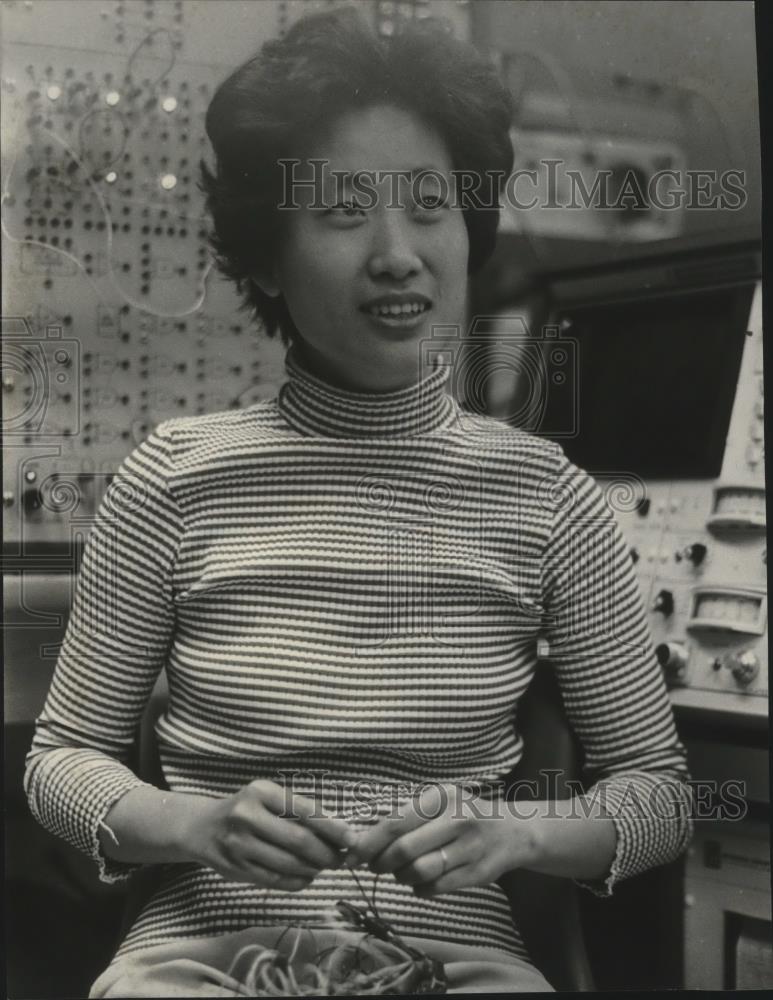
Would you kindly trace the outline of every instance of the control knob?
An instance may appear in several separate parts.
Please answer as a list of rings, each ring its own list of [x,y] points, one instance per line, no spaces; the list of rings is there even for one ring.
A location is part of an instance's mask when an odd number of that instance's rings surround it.
[[[662,668],[667,680],[676,683],[685,683],[689,653],[687,648],[683,643],[675,642],[665,642],[659,644],[654,650],[659,663]]]
[[[653,611],[660,612],[666,617],[670,616],[674,610],[674,599],[671,590],[661,589],[657,595],[653,607]]]
[[[700,566],[703,562],[707,554],[707,547],[702,543],[694,543],[687,546],[683,549],[675,553],[675,560],[680,563],[682,559],[687,559],[696,567]]]
[[[742,651],[726,655],[724,662],[724,666],[728,668],[737,682],[742,685],[748,685],[757,677],[760,668],[759,659],[751,649],[747,649]]]

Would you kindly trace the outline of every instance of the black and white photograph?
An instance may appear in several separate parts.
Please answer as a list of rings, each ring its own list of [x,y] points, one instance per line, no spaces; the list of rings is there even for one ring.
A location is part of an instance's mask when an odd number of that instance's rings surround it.
[[[773,990],[764,376],[761,106],[771,74],[761,7],[745,0],[0,0],[6,993],[11,1000],[664,991]]]

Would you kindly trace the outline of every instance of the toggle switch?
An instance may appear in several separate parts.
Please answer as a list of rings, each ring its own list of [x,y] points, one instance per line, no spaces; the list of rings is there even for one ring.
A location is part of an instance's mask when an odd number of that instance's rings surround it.
[[[670,616],[674,610],[674,599],[671,590],[661,589],[657,595],[652,610],[661,613],[666,617]]]

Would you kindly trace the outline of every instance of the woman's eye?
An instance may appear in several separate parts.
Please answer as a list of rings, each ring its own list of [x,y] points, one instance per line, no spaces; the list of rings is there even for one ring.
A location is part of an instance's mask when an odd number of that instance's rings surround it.
[[[331,214],[348,218],[352,218],[364,213],[364,209],[354,201],[342,201],[332,206],[329,210]]]
[[[415,202],[416,208],[422,212],[434,213],[446,207],[448,202],[440,194],[427,194],[419,197]]]

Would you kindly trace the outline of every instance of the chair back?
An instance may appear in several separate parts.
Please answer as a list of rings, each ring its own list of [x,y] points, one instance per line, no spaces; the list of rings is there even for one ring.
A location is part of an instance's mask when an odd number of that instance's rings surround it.
[[[594,983],[582,928],[578,886],[571,880],[516,868],[502,876],[499,883],[508,896],[514,919],[533,962],[557,991],[594,991]],[[581,779],[581,747],[566,721],[559,686],[547,661],[541,661],[530,685],[517,708],[517,725],[524,742],[524,756],[508,778],[508,798],[540,800],[569,797],[571,793],[566,783]]]

